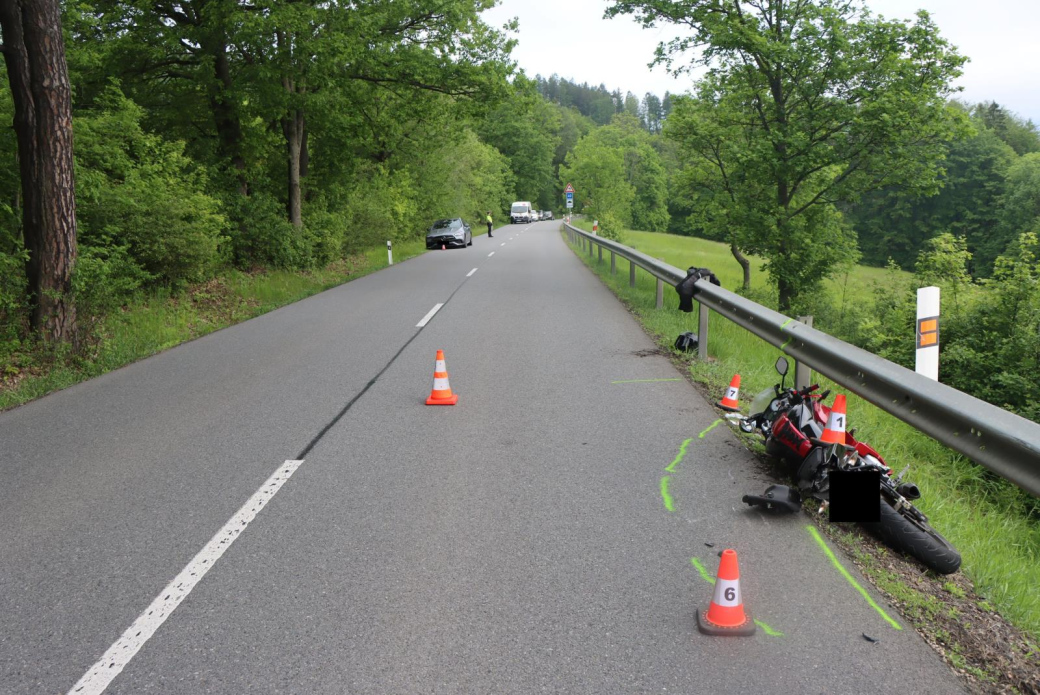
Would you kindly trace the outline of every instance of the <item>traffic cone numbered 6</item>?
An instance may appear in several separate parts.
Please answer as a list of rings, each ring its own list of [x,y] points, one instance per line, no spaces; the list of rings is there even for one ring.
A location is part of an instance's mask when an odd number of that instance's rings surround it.
[[[826,426],[822,435],[821,440],[827,443],[836,444],[844,444],[846,440],[846,395],[840,394],[835,397],[834,404],[830,412]]]
[[[719,407],[725,410],[733,412],[740,412],[738,399],[741,376],[735,373],[730,383],[723,398],[718,404]]]
[[[703,633],[715,636],[723,635],[750,636],[756,631],[756,624],[744,610],[739,585],[739,571],[736,551],[727,549],[722,552],[713,598],[707,610],[698,609],[697,614],[698,628]]]
[[[437,350],[436,357],[433,388],[430,395],[426,402],[427,405],[455,405],[458,400],[458,395],[452,393],[449,381],[443,350]]]

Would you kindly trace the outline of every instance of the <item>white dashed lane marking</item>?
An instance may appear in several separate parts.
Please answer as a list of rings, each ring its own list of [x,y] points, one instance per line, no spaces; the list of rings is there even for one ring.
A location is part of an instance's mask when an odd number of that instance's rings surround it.
[[[420,328],[424,327],[434,316],[444,304],[442,303],[438,303],[430,310],[416,326]]]

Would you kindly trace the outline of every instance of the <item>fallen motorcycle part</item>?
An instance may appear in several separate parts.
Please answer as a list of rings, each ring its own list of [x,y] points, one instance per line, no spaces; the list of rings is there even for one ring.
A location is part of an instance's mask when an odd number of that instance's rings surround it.
[[[678,336],[674,344],[674,349],[680,352],[685,352],[687,353],[694,352],[698,349],[699,339],[698,335],[693,332],[684,332]]]
[[[744,495],[741,501],[751,506],[763,506],[766,510],[787,513],[797,513],[801,508],[802,499],[800,493],[796,490],[784,485],[770,485],[761,496]]]

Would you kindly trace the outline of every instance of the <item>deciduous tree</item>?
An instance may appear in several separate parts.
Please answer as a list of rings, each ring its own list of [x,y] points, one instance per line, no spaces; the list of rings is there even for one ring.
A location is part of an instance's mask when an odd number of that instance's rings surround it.
[[[656,61],[679,73],[703,64],[708,72],[699,82],[696,97],[677,101],[668,123],[682,122],[672,133],[681,139],[689,156],[699,156],[713,171],[714,187],[728,198],[724,207],[736,211],[738,246],[764,256],[783,311],[791,311],[799,293],[813,290],[845,254],[847,234],[836,205],[877,187],[901,183],[919,190],[933,189],[940,170],[943,142],[956,134],[958,117],[946,107],[964,59],[941,36],[928,15],[921,11],[912,23],[874,18],[859,2],[843,0],[762,0],[615,0],[607,15],[632,14],[647,28],[670,22],[690,32],[658,48]],[[688,51],[698,51],[687,61]]]

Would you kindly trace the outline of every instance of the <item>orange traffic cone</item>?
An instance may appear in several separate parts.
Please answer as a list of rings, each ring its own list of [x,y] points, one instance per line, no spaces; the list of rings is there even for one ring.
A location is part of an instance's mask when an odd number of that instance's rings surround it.
[[[426,401],[426,405],[452,405],[456,404],[458,400],[458,396],[452,393],[450,385],[444,357],[443,350],[437,350],[434,377],[434,381],[431,394]]]
[[[698,627],[702,633],[716,636],[723,635],[749,636],[755,632],[756,626],[753,620],[744,612],[739,585],[739,575],[737,555],[733,549],[727,549],[722,552],[713,599],[706,611],[698,609],[697,613]]]
[[[828,443],[837,444],[844,444],[846,440],[845,432],[846,428],[846,395],[840,394],[835,397],[834,404],[831,409],[821,440]]]
[[[717,405],[724,410],[735,412],[739,411],[738,395],[741,378],[740,374],[735,374],[730,383],[723,398]]]

